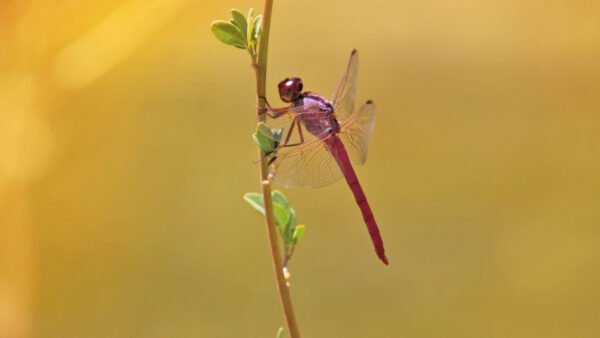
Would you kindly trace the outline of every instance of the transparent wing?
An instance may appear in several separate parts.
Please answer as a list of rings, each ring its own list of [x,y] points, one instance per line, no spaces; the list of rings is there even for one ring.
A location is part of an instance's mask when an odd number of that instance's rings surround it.
[[[277,158],[271,166],[270,171],[273,175],[274,182],[285,187],[309,187],[313,188],[325,186],[333,183],[344,177],[336,162],[327,149],[325,144],[330,134],[323,139],[318,139],[309,143],[297,147],[289,148],[285,148],[277,153]]]
[[[368,100],[352,115],[340,123],[340,132],[339,136],[346,149],[352,164],[355,165],[363,165],[367,158],[368,144],[373,133],[376,119],[376,111],[374,103],[370,100]]]
[[[327,113],[307,107],[294,107],[287,114],[276,119],[270,119],[269,126],[273,128],[284,128],[283,141],[289,134],[288,144],[302,143],[296,146],[284,148],[278,151],[276,159],[271,166],[270,170],[275,183],[288,187],[319,187],[331,184],[341,179],[343,175],[335,160],[326,147],[327,140],[332,135],[312,135],[299,123],[294,123],[294,117],[303,114],[303,120],[327,118]],[[376,116],[376,109],[372,101],[368,101],[355,112],[354,107],[354,99],[356,91],[358,66],[358,53],[353,50],[344,73],[335,90],[331,100],[337,118],[340,123],[340,131],[337,135],[341,140],[345,147],[352,164],[357,165],[363,164],[367,157],[368,143],[373,133]]]
[[[353,50],[351,54],[345,71],[333,93],[331,101],[333,105],[335,113],[338,119],[341,120],[351,115],[354,111],[354,101],[357,85],[358,63],[359,60],[357,51]]]
[[[352,115],[340,123],[340,132],[336,134],[312,135],[310,141],[306,141],[300,145],[281,149],[271,167],[270,171],[274,178],[274,182],[285,187],[309,187],[313,188],[325,186],[334,183],[344,176],[337,163],[326,147],[327,139],[336,135],[340,138],[353,165],[359,165],[364,163],[367,157],[368,143],[373,133],[376,116],[375,104],[371,101],[367,101]],[[296,129],[293,134],[298,134]]]
[[[305,120],[309,120],[316,119],[314,120],[327,119],[328,117],[326,112],[309,108],[302,106],[297,107],[292,107],[289,112],[276,118],[267,117],[267,125],[272,129],[278,129],[283,128],[283,133],[281,143],[284,143],[289,132],[288,144],[293,144],[302,143],[300,142],[308,143],[317,139],[317,137],[306,130],[303,125],[299,127],[295,125],[292,130],[292,124],[295,118],[300,116]],[[300,133],[302,134],[302,138],[300,137]]]

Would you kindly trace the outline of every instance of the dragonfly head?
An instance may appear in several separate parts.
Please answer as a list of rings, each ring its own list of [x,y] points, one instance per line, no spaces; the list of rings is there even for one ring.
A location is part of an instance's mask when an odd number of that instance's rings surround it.
[[[290,103],[293,102],[299,98],[301,94],[303,88],[303,84],[302,80],[298,77],[293,77],[291,78],[287,78],[280,82],[278,86],[280,97],[282,101]]]

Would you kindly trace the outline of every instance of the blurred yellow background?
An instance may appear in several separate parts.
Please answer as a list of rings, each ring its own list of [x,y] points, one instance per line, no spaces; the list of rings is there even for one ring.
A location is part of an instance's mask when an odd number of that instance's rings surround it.
[[[598,337],[600,333],[600,61],[600,1],[365,1],[275,1],[269,54],[268,91],[277,106],[276,82],[289,75],[302,76],[306,87],[329,97],[343,70],[350,51],[356,47],[362,56],[357,100],[374,99],[379,110],[367,165],[356,170],[380,225],[391,264],[385,268],[375,256],[358,208],[344,182],[317,190],[284,189],[308,230],[291,263],[293,301],[303,337]],[[263,10],[261,1],[199,1],[171,0],[55,1],[7,0],[0,2],[0,338],[190,337],[272,337],[284,322],[276,292],[263,219],[241,199],[244,192],[259,190],[256,147],[251,138],[255,122],[254,76],[247,53],[219,43],[208,29],[212,20],[230,18],[229,8]]]

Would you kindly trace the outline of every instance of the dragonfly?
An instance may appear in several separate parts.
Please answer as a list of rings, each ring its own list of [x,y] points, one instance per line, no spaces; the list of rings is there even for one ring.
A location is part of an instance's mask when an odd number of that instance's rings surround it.
[[[333,183],[344,177],[360,209],[376,253],[383,263],[388,264],[380,232],[369,204],[352,165],[362,165],[367,159],[368,143],[373,133],[376,115],[375,104],[369,99],[358,109],[354,111],[354,101],[357,85],[358,63],[358,53],[353,49],[343,75],[329,100],[322,96],[303,90],[303,83],[300,77],[286,78],[278,84],[280,99],[291,105],[281,108],[273,108],[263,96],[266,106],[262,110],[270,117],[268,124],[271,128],[283,126],[285,136],[273,152],[269,164],[270,177],[275,183],[288,187],[322,187]]]

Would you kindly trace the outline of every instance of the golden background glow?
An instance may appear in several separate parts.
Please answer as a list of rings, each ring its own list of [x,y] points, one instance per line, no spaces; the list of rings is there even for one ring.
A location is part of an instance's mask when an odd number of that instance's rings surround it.
[[[380,225],[391,264],[387,268],[377,260],[350,191],[343,182],[319,190],[284,189],[308,230],[291,263],[293,301],[303,337],[596,337],[600,332],[600,131],[600,3],[592,1],[365,1],[274,1],[268,73],[268,94],[275,105],[277,82],[287,76],[302,76],[306,87],[329,97],[354,47],[361,53],[358,100],[374,99],[379,112],[367,164],[356,170]],[[254,76],[247,53],[218,43],[209,30],[211,20],[228,18],[230,8],[263,10],[261,1],[195,1],[187,0],[39,1],[0,1],[0,337],[272,337],[284,323],[276,292],[263,221],[242,199],[243,193],[258,190],[255,146],[250,137],[255,125]]]

